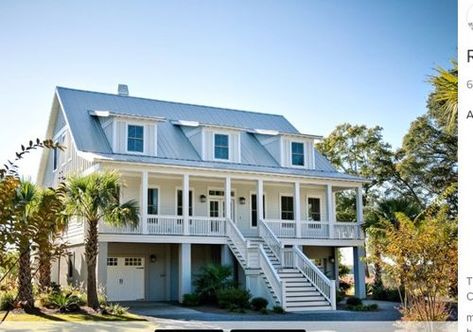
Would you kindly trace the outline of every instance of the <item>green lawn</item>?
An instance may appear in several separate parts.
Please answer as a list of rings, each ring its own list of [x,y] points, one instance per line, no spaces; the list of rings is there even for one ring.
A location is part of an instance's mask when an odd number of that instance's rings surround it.
[[[99,314],[79,313],[69,313],[65,314],[55,313],[47,313],[41,312],[37,314],[31,314],[10,312],[7,317],[5,321],[24,321],[28,322],[41,321],[72,322],[89,321],[147,321],[140,316],[128,313],[122,316],[104,315]],[[0,320],[4,317],[5,313],[4,311],[0,311]]]

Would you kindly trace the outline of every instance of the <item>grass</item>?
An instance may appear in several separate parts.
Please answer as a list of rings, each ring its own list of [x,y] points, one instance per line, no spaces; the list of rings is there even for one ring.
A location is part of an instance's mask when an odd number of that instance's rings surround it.
[[[10,312],[7,317],[5,321],[17,321],[32,322],[36,321],[43,322],[50,321],[63,322],[71,322],[94,321],[147,321],[140,316],[129,313],[125,314],[122,316],[107,315],[84,313],[51,313],[39,312],[35,314],[31,314],[14,312]],[[3,318],[6,312],[0,310],[0,320]]]

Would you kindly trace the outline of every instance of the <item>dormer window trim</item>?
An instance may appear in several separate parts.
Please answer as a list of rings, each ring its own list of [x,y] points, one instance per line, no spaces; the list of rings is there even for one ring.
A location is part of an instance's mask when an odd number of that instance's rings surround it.
[[[225,161],[227,162],[231,160],[232,151],[231,149],[230,138],[230,134],[223,132],[213,132],[213,142],[212,146],[213,154],[213,159],[217,161]],[[227,158],[221,158],[217,157],[217,147],[222,148],[226,148],[227,150]],[[217,146],[216,142],[217,138],[217,136],[225,136],[227,139],[227,145],[226,147],[222,145]]]
[[[289,156],[291,165],[293,167],[302,168],[306,168],[307,164],[306,166],[306,145],[304,141],[297,141],[293,140],[291,141],[290,142],[290,152]],[[300,157],[301,153],[299,152],[294,153],[293,148],[294,148],[294,144],[298,144],[302,145],[302,159],[302,164],[300,164],[294,163],[294,154],[296,154]]]
[[[145,149],[147,140],[146,135],[145,125],[141,123],[131,122],[126,122],[126,131],[125,129],[126,137],[125,141],[126,145],[126,149],[127,153],[132,154],[136,154],[141,155],[145,154]],[[129,149],[129,134],[130,126],[139,127],[141,127],[143,132],[142,137],[143,144],[142,147],[142,151],[138,151],[132,150]],[[132,139],[139,140],[139,138],[137,137],[132,137]]]

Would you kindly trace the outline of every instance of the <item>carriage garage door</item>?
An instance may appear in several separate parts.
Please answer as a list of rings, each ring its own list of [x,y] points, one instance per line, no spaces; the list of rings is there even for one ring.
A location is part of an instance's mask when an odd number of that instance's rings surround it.
[[[144,257],[107,257],[107,298],[111,301],[125,301],[144,300],[145,296],[145,291],[144,286],[145,282],[144,265]]]

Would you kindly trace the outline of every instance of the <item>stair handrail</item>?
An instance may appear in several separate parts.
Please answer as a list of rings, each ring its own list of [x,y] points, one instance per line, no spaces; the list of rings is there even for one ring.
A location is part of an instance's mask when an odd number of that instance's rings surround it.
[[[335,280],[331,280],[311,261],[307,257],[297,246],[293,246],[294,258],[294,267],[298,269],[317,289],[326,299],[331,305],[335,310],[336,304],[336,289]]]
[[[260,236],[269,247],[271,250],[276,256],[280,262],[283,267],[282,255],[281,251],[282,247],[282,243],[281,242],[274,233],[264,220],[260,220],[259,225],[259,234]]]
[[[266,277],[273,290],[283,309],[285,309],[286,305],[285,296],[285,282],[279,276],[279,275],[272,264],[264,249],[262,243],[259,246],[259,264],[263,273]]]
[[[245,238],[236,225],[230,218],[227,218],[226,221],[228,227],[226,227],[226,234],[229,239],[230,239],[240,252],[245,258],[248,265],[248,253],[249,241]]]

